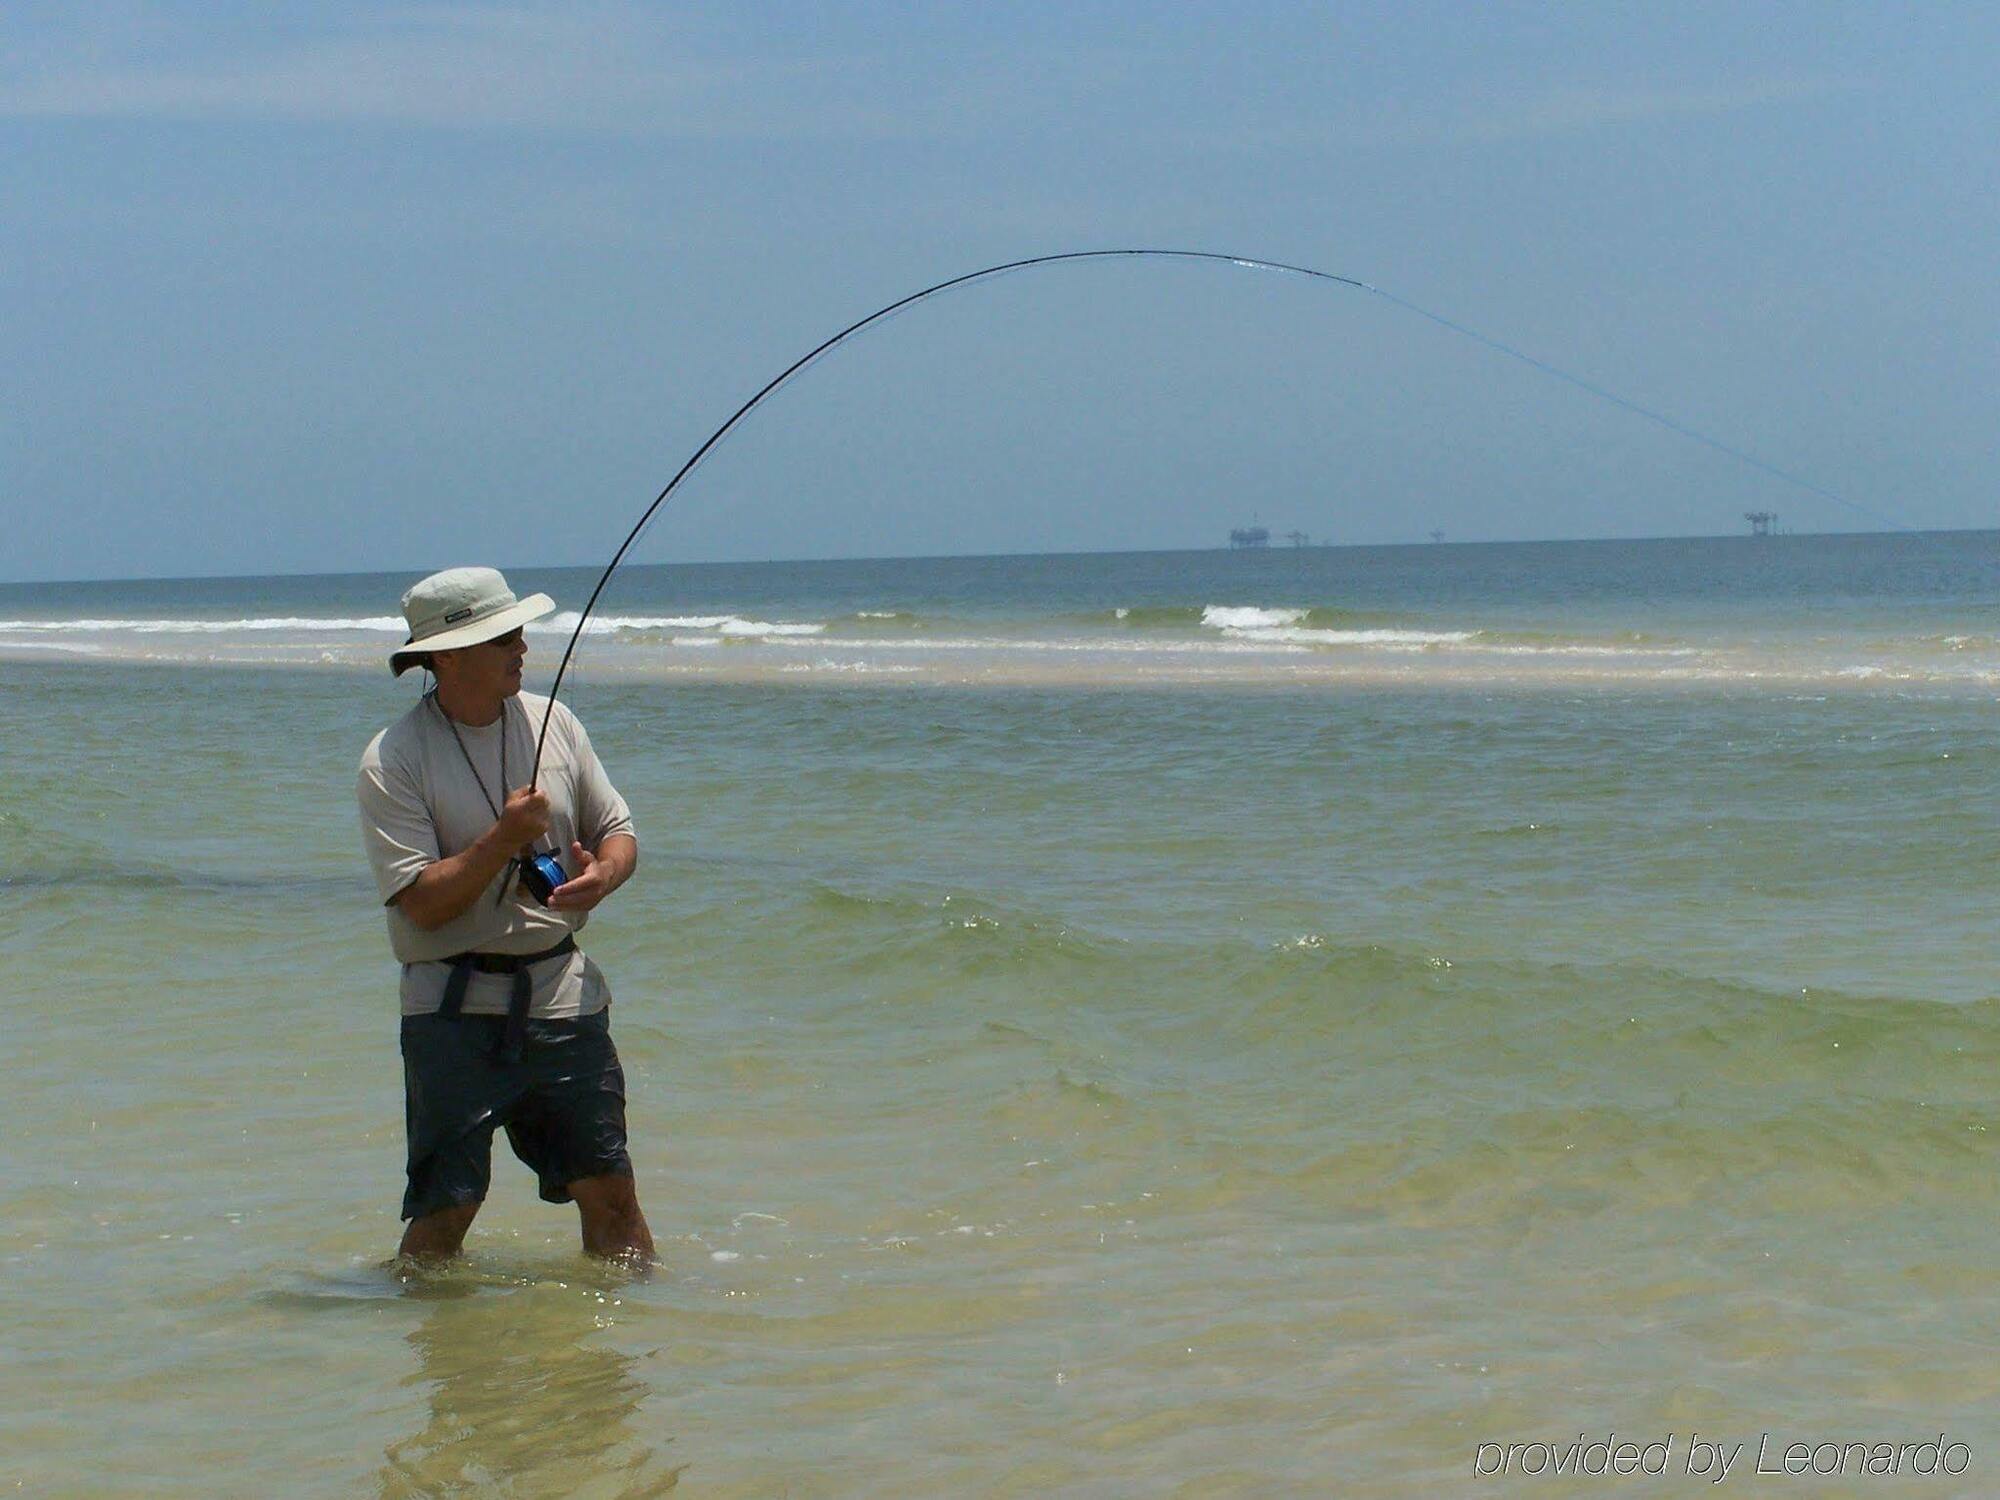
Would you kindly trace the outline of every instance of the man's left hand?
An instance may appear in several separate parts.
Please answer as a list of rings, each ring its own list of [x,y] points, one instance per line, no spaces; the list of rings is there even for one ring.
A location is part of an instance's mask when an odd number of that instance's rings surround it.
[[[551,893],[548,904],[551,909],[567,911],[590,911],[614,889],[611,877],[604,864],[577,842],[571,844],[571,867],[575,872],[571,878]]]

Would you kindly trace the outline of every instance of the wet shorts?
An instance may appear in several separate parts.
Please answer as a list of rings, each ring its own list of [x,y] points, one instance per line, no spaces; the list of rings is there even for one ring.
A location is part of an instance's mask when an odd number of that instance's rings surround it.
[[[482,1202],[488,1192],[493,1132],[503,1126],[515,1155],[538,1174],[540,1198],[555,1203],[570,1201],[567,1184],[583,1177],[633,1174],[627,1149],[623,1072],[609,1032],[609,1009],[568,1021],[528,1019],[520,1059],[510,1061],[502,1051],[505,1016],[407,1016],[402,1019],[401,1044],[405,1072],[408,1181],[401,1217],[409,1220],[449,1207]]]

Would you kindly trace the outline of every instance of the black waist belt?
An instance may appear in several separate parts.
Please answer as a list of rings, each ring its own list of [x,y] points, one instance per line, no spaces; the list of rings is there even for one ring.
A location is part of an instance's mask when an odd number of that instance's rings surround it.
[[[566,935],[562,941],[545,951],[523,955],[466,952],[441,960],[451,965],[438,1015],[454,1019],[460,1016],[470,977],[474,972],[510,975],[512,982],[502,1047],[503,1055],[510,1059],[519,1059],[533,990],[532,967],[540,962],[572,953],[576,948],[573,935]]]

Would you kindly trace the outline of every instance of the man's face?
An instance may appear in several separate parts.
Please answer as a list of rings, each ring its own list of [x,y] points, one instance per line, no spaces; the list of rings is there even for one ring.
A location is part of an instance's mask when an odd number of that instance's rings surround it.
[[[523,629],[517,628],[508,634],[487,642],[436,654],[440,678],[449,673],[455,689],[481,696],[511,697],[521,691],[522,669],[527,651]]]

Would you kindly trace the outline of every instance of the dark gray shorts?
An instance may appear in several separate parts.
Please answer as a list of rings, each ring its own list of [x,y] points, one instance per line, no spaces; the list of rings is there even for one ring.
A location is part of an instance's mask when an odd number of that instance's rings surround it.
[[[488,1192],[493,1132],[503,1126],[515,1155],[538,1174],[540,1198],[557,1204],[571,1200],[567,1184],[584,1177],[633,1174],[626,1143],[624,1074],[609,1032],[609,1009],[572,1020],[528,1020],[520,1059],[508,1060],[502,1051],[505,1016],[407,1016],[402,1019],[401,1046],[405,1069],[408,1182],[401,1217],[411,1220],[448,1207],[481,1202]]]

